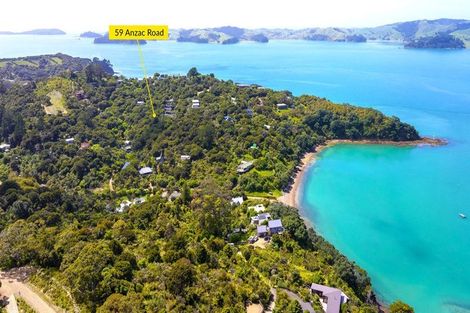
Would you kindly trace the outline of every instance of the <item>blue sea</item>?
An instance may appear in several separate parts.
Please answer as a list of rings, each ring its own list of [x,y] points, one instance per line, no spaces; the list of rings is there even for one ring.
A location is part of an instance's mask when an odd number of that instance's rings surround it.
[[[323,236],[370,274],[375,289],[383,301],[403,300],[413,305],[417,313],[470,312],[470,221],[459,218],[458,214],[463,213],[470,217],[470,51],[408,50],[397,44],[365,43],[360,44],[296,41],[273,41],[267,44],[247,43],[227,46],[169,42],[151,42],[143,47],[148,73],[184,74],[195,65],[201,73],[214,73],[217,77],[243,83],[254,83],[280,90],[290,90],[295,94],[314,94],[335,101],[376,108],[387,114],[392,114],[416,126],[422,135],[449,139],[449,145],[442,147],[400,147],[369,145],[339,145],[323,151],[318,160],[308,171],[302,186],[301,212]],[[74,36],[0,36],[0,57],[12,57],[61,52],[76,56],[107,58],[114,64],[116,70],[127,76],[142,76],[137,47],[121,45],[93,45],[90,39],[80,39]]]

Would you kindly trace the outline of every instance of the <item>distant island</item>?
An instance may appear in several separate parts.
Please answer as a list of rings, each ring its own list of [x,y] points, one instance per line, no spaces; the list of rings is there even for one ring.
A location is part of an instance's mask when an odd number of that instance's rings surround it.
[[[4,31],[0,31],[0,35],[64,35],[67,33],[59,29],[54,28],[50,29],[36,29],[27,31],[19,32]]]
[[[447,49],[465,49],[465,43],[460,39],[448,34],[439,34],[435,36],[431,36],[423,37],[409,42],[404,46],[407,48],[423,48],[428,49],[432,48]]]
[[[93,42],[95,44],[124,44],[133,45],[137,44],[137,41],[135,40],[110,40],[109,37],[109,33],[105,33],[102,37],[100,34],[100,37],[96,37]],[[147,41],[143,40],[139,40],[139,43],[142,45],[147,44]]]
[[[248,29],[230,26],[219,27],[215,28],[193,29],[178,29],[170,31],[170,38],[179,42],[210,43],[225,44],[233,44],[243,41],[254,41],[264,43],[269,42],[269,40],[300,40],[346,42],[389,41],[401,42],[408,46],[409,45],[420,49],[422,45],[414,43],[422,38],[446,35],[454,37],[457,41],[451,44],[455,46],[458,41],[460,47],[460,40],[465,48],[470,46],[470,20],[440,19],[436,20],[421,20],[396,23],[377,27],[367,28],[339,28],[335,27],[321,28],[287,29]],[[436,45],[425,45],[429,48],[448,48],[448,45],[434,44]],[[438,37],[435,39],[441,41],[442,37]]]
[[[102,35],[98,33],[89,31],[85,32],[81,34],[80,35],[81,38],[97,38],[102,37]]]

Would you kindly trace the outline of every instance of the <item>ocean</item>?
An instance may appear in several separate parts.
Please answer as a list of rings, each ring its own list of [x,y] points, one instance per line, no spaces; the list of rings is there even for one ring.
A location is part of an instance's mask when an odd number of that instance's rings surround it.
[[[470,312],[470,220],[460,219],[458,213],[470,214],[470,51],[430,50],[417,50],[405,49],[400,45],[387,43],[341,43],[294,41],[272,41],[267,44],[245,42],[234,45],[212,45],[169,42],[150,42],[142,47],[148,73],[184,74],[194,65],[201,73],[214,73],[217,77],[243,83],[254,83],[280,90],[291,90],[295,95],[312,94],[340,102],[376,108],[387,114],[395,115],[416,126],[422,135],[448,139],[449,145],[441,147],[401,147],[370,145],[339,145],[323,151],[314,165],[307,171],[302,185],[301,212],[325,238],[369,273],[375,290],[382,300],[389,302],[398,299],[408,302],[420,313]],[[117,45],[94,45],[91,40],[68,36],[0,36],[0,57],[13,57],[61,52],[75,56],[107,58],[114,64],[116,70],[127,76],[142,76],[137,46]]]

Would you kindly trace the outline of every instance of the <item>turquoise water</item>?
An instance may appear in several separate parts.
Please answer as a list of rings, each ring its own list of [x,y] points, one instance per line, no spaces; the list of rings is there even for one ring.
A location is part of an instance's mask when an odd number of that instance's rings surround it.
[[[369,272],[376,290],[384,300],[390,301],[399,298],[412,304],[418,313],[461,312],[470,305],[470,221],[458,218],[459,211],[470,215],[470,51],[447,51],[407,50],[398,45],[374,43],[360,44],[289,41],[275,41],[268,44],[246,43],[230,46],[167,42],[151,42],[143,47],[148,72],[182,74],[195,65],[202,73],[214,73],[220,78],[249,83],[257,83],[271,88],[292,90],[297,95],[305,93],[323,96],[335,101],[373,107],[411,123],[424,135],[448,138],[450,142],[448,146],[436,148],[404,148],[380,146],[359,146],[341,145],[324,151],[319,160],[308,172],[303,185],[302,212],[330,242]],[[129,76],[142,76],[136,46],[93,45],[90,40],[67,36],[0,36],[0,57],[10,57],[61,52],[76,56],[108,58],[115,65],[115,69]]]

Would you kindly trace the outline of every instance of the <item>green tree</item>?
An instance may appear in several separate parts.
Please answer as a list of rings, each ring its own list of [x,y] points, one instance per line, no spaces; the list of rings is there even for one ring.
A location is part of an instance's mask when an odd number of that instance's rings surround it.
[[[390,305],[390,313],[414,313],[414,309],[412,307],[405,303],[399,300],[397,300]]]

